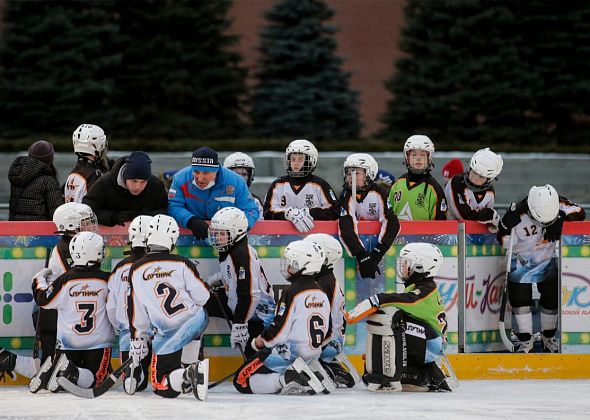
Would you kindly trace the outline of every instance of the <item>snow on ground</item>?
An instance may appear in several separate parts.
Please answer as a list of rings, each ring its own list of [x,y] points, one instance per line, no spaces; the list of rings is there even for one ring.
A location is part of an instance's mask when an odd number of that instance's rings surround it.
[[[208,401],[200,402],[190,395],[168,400],[157,396],[150,392],[139,393],[134,396],[127,396],[120,386],[93,400],[85,400],[65,393],[51,394],[45,391],[35,395],[29,393],[25,387],[0,387],[0,419],[17,418],[110,419],[114,418],[137,419],[235,419],[239,420],[310,419],[362,419],[383,420],[393,418],[418,419],[513,419],[517,420],[534,419],[588,419],[590,410],[590,380],[541,380],[536,381],[462,381],[459,388],[452,393],[370,393],[360,387],[350,390],[340,389],[330,395],[306,396],[252,395],[239,394],[229,382],[209,391]]]

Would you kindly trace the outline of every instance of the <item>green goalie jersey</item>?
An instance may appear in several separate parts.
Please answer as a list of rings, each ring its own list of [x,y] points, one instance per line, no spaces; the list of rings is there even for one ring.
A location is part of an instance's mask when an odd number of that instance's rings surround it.
[[[420,174],[406,173],[399,178],[392,187],[389,194],[389,202],[394,212],[400,220],[446,220],[447,205],[444,192],[438,182],[429,174]]]

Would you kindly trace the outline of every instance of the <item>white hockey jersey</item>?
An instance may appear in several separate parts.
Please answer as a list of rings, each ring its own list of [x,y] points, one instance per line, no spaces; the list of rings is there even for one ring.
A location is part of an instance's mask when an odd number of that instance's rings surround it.
[[[118,263],[110,275],[108,283],[109,292],[109,296],[107,304],[107,312],[111,322],[117,331],[121,332],[129,329],[129,321],[127,315],[127,300],[131,291],[129,273],[133,262],[133,258],[126,258]]]
[[[335,278],[333,271],[330,269],[326,271],[322,270],[321,275],[316,281],[328,297],[331,310],[331,334],[324,339],[324,344],[326,344],[333,340],[336,340],[342,343],[344,342],[345,328],[345,298],[341,283]]]
[[[445,193],[448,204],[447,218],[453,220],[472,220],[484,223],[492,220],[494,215],[493,209],[495,202],[495,191],[491,186],[485,191],[475,193],[475,192],[468,188],[463,179],[464,174],[457,174],[445,185]]]

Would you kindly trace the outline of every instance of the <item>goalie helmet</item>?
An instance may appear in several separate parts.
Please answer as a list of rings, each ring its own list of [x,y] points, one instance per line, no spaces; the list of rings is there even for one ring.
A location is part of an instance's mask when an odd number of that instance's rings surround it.
[[[212,218],[209,228],[209,243],[219,251],[227,251],[233,245],[247,234],[248,226],[248,221],[243,211],[235,207],[225,207],[216,212]]]
[[[424,135],[411,135],[406,141],[404,145],[403,151],[404,155],[404,163],[408,171],[415,173],[425,173],[431,170],[434,165],[432,160],[435,149],[434,145],[430,138]],[[423,170],[418,170],[411,168],[409,160],[410,152],[413,150],[423,150],[427,152],[427,168]]]
[[[291,278],[296,275],[312,275],[320,272],[325,261],[325,254],[321,247],[316,243],[312,241],[297,240],[290,243],[285,249],[283,257],[281,259],[281,273],[287,281],[291,281]]]
[[[317,243],[322,249],[325,255],[325,260],[324,265],[329,268],[333,268],[334,264],[341,258],[343,254],[341,245],[339,241],[332,236],[327,234],[319,233],[311,234],[305,237],[303,241],[309,241]]]
[[[488,148],[487,148],[476,151],[470,161],[469,169],[464,174],[465,182],[469,189],[476,192],[488,189],[492,183],[501,172],[503,165],[503,160],[501,156],[495,153]],[[481,185],[476,185],[469,180],[469,170],[473,171],[478,175],[487,179],[487,181]]]
[[[254,179],[255,167],[253,159],[248,155],[244,153],[240,152],[236,152],[227,156],[224,161],[223,165],[224,167],[232,170],[242,168],[246,169],[248,172],[246,183],[249,188]]]
[[[529,211],[529,215],[543,226],[548,226],[554,222],[558,215],[559,211],[559,197],[554,187],[548,184],[544,186],[533,186],[529,191],[527,200]]]
[[[427,277],[432,277],[437,274],[443,262],[443,255],[438,247],[429,243],[411,243],[404,246],[401,250],[396,263],[398,276],[403,280],[407,280],[412,274],[417,273],[423,274]]]
[[[152,216],[141,215],[134,218],[130,224],[128,229],[129,239],[132,248],[144,248],[146,245],[146,238],[147,232]]]
[[[105,254],[104,242],[101,236],[92,232],[80,232],[74,236],[70,242],[69,247],[70,254],[73,261],[73,266],[80,266],[97,265],[101,263]]]
[[[86,231],[97,232],[97,228],[98,224],[96,216],[88,205],[74,202],[70,202],[60,205],[54,212],[52,220],[57,229],[57,233],[62,234],[70,233],[71,234]]]
[[[361,168],[365,170],[365,185],[356,185],[359,190],[367,189],[375,180],[379,170],[377,161],[370,154],[360,153],[356,153],[348,156],[343,164],[344,180],[345,185],[350,188],[352,187],[351,183],[347,179],[347,172],[350,172],[354,168]]]
[[[153,217],[152,217],[149,223],[146,235],[146,245],[148,248],[153,247],[157,247],[164,248],[171,252],[177,241],[179,236],[179,228],[177,222],[172,217],[165,215],[159,214]]]
[[[315,146],[310,141],[303,139],[299,139],[291,142],[286,149],[284,157],[284,166],[289,176],[296,177],[304,177],[312,173],[316,167],[319,154]],[[302,168],[298,171],[293,170],[291,167],[290,156],[294,153],[304,154],[305,160]]]
[[[73,140],[74,152],[77,153],[89,154],[98,158],[99,158],[107,146],[107,140],[103,129],[96,125],[90,124],[81,124],[73,133]]]

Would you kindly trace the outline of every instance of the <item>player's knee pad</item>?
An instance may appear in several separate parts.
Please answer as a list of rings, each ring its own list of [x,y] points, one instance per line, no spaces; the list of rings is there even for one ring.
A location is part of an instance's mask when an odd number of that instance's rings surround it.
[[[518,283],[508,282],[508,294],[510,303],[512,307],[519,307],[530,306],[532,303],[532,284],[528,283]]]
[[[241,393],[249,394],[253,393],[249,383],[250,379],[254,374],[261,373],[272,373],[264,365],[264,360],[269,356],[270,352],[265,349],[260,351],[246,361],[238,370],[234,377],[233,382],[234,387]]]
[[[541,307],[549,310],[553,310],[557,311],[558,305],[558,284],[557,277],[554,277],[542,282],[537,284],[538,289],[540,294],[540,298],[539,302]]]

